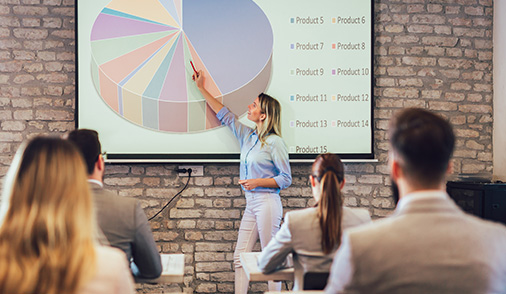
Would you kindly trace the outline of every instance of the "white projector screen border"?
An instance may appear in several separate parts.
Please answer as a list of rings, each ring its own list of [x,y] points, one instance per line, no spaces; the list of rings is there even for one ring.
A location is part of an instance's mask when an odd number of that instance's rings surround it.
[[[275,1],[269,0],[216,0],[222,5],[247,5],[241,10],[251,14],[232,16],[213,26],[209,25],[209,30],[237,22],[236,26],[218,36],[233,36],[215,49],[208,46],[213,42],[202,36],[211,32],[203,30],[201,36],[191,26],[192,16],[198,13],[198,0],[177,0],[160,2],[156,0],[130,0],[126,6],[117,0],[78,0],[76,4],[76,95],[75,117],[76,127],[94,129],[99,132],[103,151],[107,152],[107,160],[113,162],[236,162],[239,158],[239,145],[227,127],[217,127],[190,83],[186,81],[184,102],[170,97],[166,103],[177,109],[184,104],[189,110],[186,115],[186,129],[161,130],[163,111],[151,103],[158,76],[164,65],[168,68],[163,80],[165,84],[180,55],[185,64],[190,58],[210,71],[219,93],[225,98],[224,104],[240,115],[240,121],[251,126],[245,117],[246,105],[256,96],[250,94],[264,92],[277,98],[282,106],[282,132],[293,162],[312,161],[317,154],[327,152],[335,153],[345,160],[364,161],[374,160],[373,72],[374,66],[374,0],[343,1],[327,0],[310,1],[292,0]],[[236,78],[227,68],[219,68],[209,54],[223,49],[222,58],[227,57],[223,44],[236,48],[247,48],[234,58],[245,60],[238,65]],[[122,76],[110,70],[128,66],[120,57],[130,55],[137,57],[150,50],[154,53],[121,80],[113,76]],[[240,44],[243,39],[267,40],[253,50],[254,43]],[[136,3],[154,6],[139,13],[135,12]],[[174,17],[167,22],[157,11],[164,10]],[[163,45],[156,49],[140,50],[158,41]],[[186,63],[184,69],[187,81],[193,70]],[[117,88],[120,102],[115,106],[117,95],[108,90]],[[159,100],[166,89],[162,86],[158,86]],[[134,33],[125,28],[136,23]],[[242,31],[249,38],[236,38]],[[258,26],[258,31],[252,32],[253,26]],[[185,19],[189,25],[182,29]],[[222,79],[228,73],[232,78]],[[250,16],[255,22],[247,23]],[[238,7],[230,7],[230,12]],[[269,26],[272,31],[269,38]]]

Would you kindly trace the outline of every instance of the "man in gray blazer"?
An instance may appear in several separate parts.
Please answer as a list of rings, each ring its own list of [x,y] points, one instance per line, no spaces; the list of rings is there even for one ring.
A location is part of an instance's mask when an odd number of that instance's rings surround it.
[[[125,252],[132,269],[133,275],[140,278],[151,279],[159,277],[162,271],[162,267],[160,257],[147,218],[138,201],[131,198],[119,196],[103,188],[103,180],[105,169],[105,165],[101,150],[101,145],[96,130],[81,129],[70,132],[68,138],[71,141],[79,148],[85,160],[88,171],[88,179],[94,198],[94,202],[97,216],[98,224],[111,246],[121,249]]]
[[[390,155],[391,178],[393,185],[397,187],[399,199],[395,212],[391,217],[377,221],[370,225],[354,228],[345,232],[340,248],[336,254],[325,293],[413,293],[466,293],[470,294],[499,293],[506,293],[506,229],[504,225],[483,220],[464,213],[449,197],[445,191],[445,175],[451,171],[452,167],[450,160],[453,152],[455,138],[450,124],[442,118],[425,110],[417,109],[407,109],[394,117],[390,124],[389,135],[391,148]]]

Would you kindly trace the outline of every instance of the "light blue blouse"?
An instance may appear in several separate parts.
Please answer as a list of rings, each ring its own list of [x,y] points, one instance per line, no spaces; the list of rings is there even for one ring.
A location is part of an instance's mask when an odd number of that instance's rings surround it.
[[[216,115],[223,125],[230,127],[240,144],[240,179],[273,178],[276,182],[279,188],[274,188],[258,187],[249,191],[278,193],[282,189],[288,188],[292,181],[291,170],[289,162],[288,150],[282,138],[273,134],[267,136],[266,143],[263,148],[256,131],[244,125],[237,120],[234,114],[229,111],[226,107],[223,107]]]

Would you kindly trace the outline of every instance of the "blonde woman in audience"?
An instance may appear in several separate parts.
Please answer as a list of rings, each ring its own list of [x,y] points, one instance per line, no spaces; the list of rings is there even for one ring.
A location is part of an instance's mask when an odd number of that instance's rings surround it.
[[[85,165],[78,150],[69,142],[58,138],[38,137],[28,143],[25,148],[21,147],[16,155],[7,175],[1,201],[2,207],[0,219],[0,293],[75,294],[96,293],[134,293],[133,282],[124,255],[120,250],[99,246],[95,240],[96,236],[92,202],[88,185]]]
[[[329,273],[334,254],[340,244],[342,231],[347,228],[357,226],[371,221],[368,211],[361,209],[351,209],[343,206],[343,198],[341,190],[345,183],[343,165],[339,157],[333,154],[320,154],[312,165],[312,173],[309,177],[316,205],[310,208],[289,212],[285,216],[285,221],[279,231],[263,250],[259,258],[259,268],[265,273],[269,273],[283,266],[289,253],[293,253],[295,275],[294,290],[303,290],[303,277],[305,273],[310,272]]]

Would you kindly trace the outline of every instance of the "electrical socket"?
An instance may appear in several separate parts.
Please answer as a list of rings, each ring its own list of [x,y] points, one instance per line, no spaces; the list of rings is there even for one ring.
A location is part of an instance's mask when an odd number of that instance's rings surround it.
[[[188,170],[190,168],[192,169],[192,173],[191,175],[192,177],[197,176],[204,176],[204,171],[203,166],[193,165],[182,165],[177,167],[179,168],[177,169],[184,169]],[[180,173],[177,175],[182,176],[186,176],[189,174],[187,173]]]

